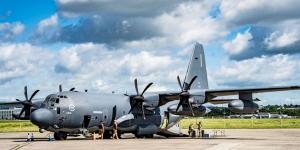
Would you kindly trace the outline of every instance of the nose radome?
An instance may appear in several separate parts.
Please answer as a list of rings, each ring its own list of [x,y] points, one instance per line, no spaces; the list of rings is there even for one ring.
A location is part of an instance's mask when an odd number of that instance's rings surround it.
[[[32,113],[30,117],[31,122],[36,125],[40,127],[41,128],[46,128],[53,124],[53,121],[54,117],[51,111],[47,109],[43,108],[39,108],[41,109],[38,109],[33,112]]]

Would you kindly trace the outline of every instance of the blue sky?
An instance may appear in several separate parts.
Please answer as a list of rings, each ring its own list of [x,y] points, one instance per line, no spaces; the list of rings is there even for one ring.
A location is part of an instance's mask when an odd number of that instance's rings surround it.
[[[300,2],[296,0],[274,0],[271,6],[267,0],[246,0],[242,1],[214,0],[188,1],[174,0],[171,4],[168,0],[154,1],[139,1],[129,0],[120,2],[115,0],[108,1],[82,0],[45,0],[41,1],[29,0],[2,0],[0,7],[0,98],[7,99],[22,98],[23,86],[28,85],[30,90],[40,89],[39,97],[42,97],[57,91],[59,84],[63,84],[64,88],[76,87],[80,90],[87,89],[92,92],[106,92],[115,91],[120,92],[133,91],[132,80],[137,77],[142,85],[151,81],[156,84],[150,90],[177,90],[176,75],[184,76],[193,43],[198,42],[202,43],[205,49],[210,88],[234,88],[259,87],[285,85],[296,85],[300,83],[300,58],[299,54],[300,38],[300,30],[298,26],[300,22]],[[300,98],[299,91],[281,92],[274,94],[261,94],[255,95],[263,100],[262,104],[298,103]]]

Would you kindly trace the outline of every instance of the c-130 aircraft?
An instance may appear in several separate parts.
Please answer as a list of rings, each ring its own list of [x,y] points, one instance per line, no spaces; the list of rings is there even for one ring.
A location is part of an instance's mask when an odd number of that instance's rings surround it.
[[[183,83],[177,75],[177,81],[181,91],[154,92],[152,93],[146,93],[153,83],[149,83],[141,92],[139,88],[137,79],[134,80],[135,94],[93,94],[86,92],[77,91],[73,88],[68,91],[63,91],[61,87],[58,93],[48,95],[44,100],[32,101],[33,97],[38,93],[37,89],[28,100],[27,87],[25,87],[25,101],[17,100],[24,106],[19,115],[13,115],[18,119],[30,119],[31,122],[39,127],[41,133],[46,130],[53,132],[56,140],[66,140],[68,135],[84,134],[98,131],[101,123],[105,124],[105,136],[110,138],[113,121],[116,120],[118,125],[118,131],[120,134],[127,133],[132,133],[139,137],[153,137],[153,133],[166,136],[174,136],[179,134],[168,130],[175,125],[184,117],[196,117],[203,116],[210,111],[205,105],[206,103],[219,104],[228,104],[228,108],[233,112],[238,113],[254,113],[259,109],[258,104],[254,103],[259,99],[253,99],[252,93],[272,92],[275,91],[296,90],[300,89],[300,86],[271,87],[263,88],[224,89],[209,89],[207,75],[204,51],[203,47],[200,43],[195,43],[192,54]],[[238,95],[238,99],[231,99],[217,98],[221,96],[229,96],[232,95]],[[21,116],[25,112],[24,118]],[[166,123],[163,122],[166,118]]]

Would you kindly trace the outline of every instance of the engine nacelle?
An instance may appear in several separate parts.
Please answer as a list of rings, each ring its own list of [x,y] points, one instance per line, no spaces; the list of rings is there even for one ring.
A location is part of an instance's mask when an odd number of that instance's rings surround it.
[[[252,101],[246,100],[242,100],[236,99],[238,100],[234,100],[229,103],[228,102],[228,106],[229,110],[235,113],[253,113],[257,111],[259,107],[258,104],[257,104]]]
[[[186,116],[193,116],[193,115],[190,109],[188,108],[186,108],[180,107],[178,111],[176,112],[177,105],[170,105],[172,106],[168,107],[168,111],[173,114],[177,115]],[[211,111],[210,109],[204,106],[200,105],[201,106],[194,106],[192,107],[193,111],[195,117],[199,117],[203,116]]]

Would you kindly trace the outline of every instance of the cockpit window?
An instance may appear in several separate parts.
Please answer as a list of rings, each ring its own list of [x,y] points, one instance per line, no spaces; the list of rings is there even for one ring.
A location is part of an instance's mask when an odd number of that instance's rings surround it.
[[[65,95],[60,95],[57,97],[62,98],[69,98]]]

